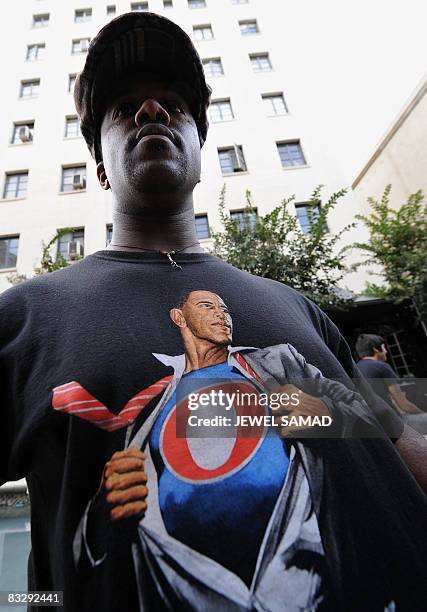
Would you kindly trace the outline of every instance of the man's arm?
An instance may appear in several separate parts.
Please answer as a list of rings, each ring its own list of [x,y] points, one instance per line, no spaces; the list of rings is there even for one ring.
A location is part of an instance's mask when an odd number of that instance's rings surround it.
[[[427,495],[427,439],[406,424],[403,433],[395,443],[396,448],[405,463],[417,481],[420,486]]]
[[[389,392],[394,404],[398,411],[402,414],[418,414],[422,412],[418,407],[407,399],[405,394],[402,390],[399,384],[390,384],[388,387]]]
[[[135,536],[138,523],[144,515],[147,508],[146,498],[148,494],[147,481],[147,476],[144,471],[144,461],[147,455],[135,448],[128,448],[122,451],[116,451],[105,465],[99,488],[89,507],[82,534],[89,558],[93,567],[97,565],[105,558],[108,551],[108,542],[111,538],[126,546]]]

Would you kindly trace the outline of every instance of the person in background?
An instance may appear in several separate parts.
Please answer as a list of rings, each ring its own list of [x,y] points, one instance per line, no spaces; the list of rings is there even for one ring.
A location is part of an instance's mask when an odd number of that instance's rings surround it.
[[[371,385],[379,396],[395,408],[399,414],[403,416],[405,421],[421,433],[427,434],[427,414],[418,408],[415,404],[408,400],[400,385],[397,374],[387,362],[387,350],[385,340],[381,336],[372,334],[360,334],[356,343],[356,351],[360,359],[357,363],[357,367],[361,372],[369,381]]]

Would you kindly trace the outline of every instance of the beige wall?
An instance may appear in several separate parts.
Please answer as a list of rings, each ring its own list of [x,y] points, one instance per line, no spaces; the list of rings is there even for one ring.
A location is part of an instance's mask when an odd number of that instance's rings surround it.
[[[384,138],[368,163],[353,183],[353,190],[364,212],[369,213],[368,197],[380,198],[387,184],[392,184],[391,203],[393,207],[398,208],[406,201],[409,195],[421,189],[427,198],[427,81],[424,81],[413,96]]]
[[[105,248],[106,224],[111,223],[111,194],[101,190],[97,184],[94,164],[82,138],[64,140],[65,115],[74,114],[73,97],[67,92],[68,74],[82,69],[85,55],[71,55],[71,39],[94,35],[107,21],[106,5],[116,3],[118,14],[129,11],[130,2],[107,0],[91,0],[75,3],[61,3],[56,0],[26,0],[8,4],[8,18],[0,23],[0,44],[3,58],[8,58],[2,73],[2,112],[0,116],[0,187],[2,196],[5,172],[22,169],[29,169],[28,195],[20,201],[0,201],[0,237],[19,233],[20,239],[17,269],[19,273],[31,274],[40,257],[41,241],[49,239],[59,227],[85,227],[85,254]],[[221,56],[226,75],[208,80],[213,88],[213,98],[230,97],[235,116],[233,121],[211,125],[203,153],[202,180],[195,193],[195,213],[207,213],[211,226],[219,229],[218,196],[224,181],[227,186],[227,206],[231,209],[243,207],[246,188],[252,190],[254,202],[261,214],[295,193],[297,203],[306,201],[318,183],[326,184],[325,197],[348,184],[340,169],[339,154],[330,142],[330,150],[315,126],[299,114],[299,72],[283,49],[283,21],[277,17],[274,0],[251,0],[249,4],[234,6],[230,0],[208,0],[206,9],[188,10],[187,0],[174,0],[174,9],[164,10],[162,0],[149,0],[150,10],[164,14],[179,24],[192,36],[192,25],[211,23],[216,39],[195,43],[202,58]],[[221,176],[216,147],[230,145],[234,142],[243,146],[249,172],[227,177]],[[87,163],[87,187],[85,191],[68,194],[60,194],[61,165]],[[275,141],[300,139],[307,161],[307,166],[282,169]],[[336,232],[353,219],[359,208],[351,192],[340,205],[329,224],[331,231]],[[289,110],[288,115],[267,117],[260,94],[283,91]],[[9,145],[13,121],[35,120],[34,140],[31,144]],[[41,80],[39,97],[32,100],[18,99],[19,80],[38,76]],[[252,73],[248,53],[269,51],[274,70],[267,73]],[[46,42],[46,59],[32,62],[25,61],[26,46],[33,42]],[[257,18],[261,33],[245,37],[240,34],[237,20]],[[92,7],[93,17],[89,23],[74,23],[74,8]],[[31,28],[32,14],[50,12],[50,22],[47,28]],[[363,272],[348,276],[347,286],[357,291],[365,281]],[[7,272],[0,270],[0,291],[8,287]],[[361,229],[351,235],[351,241],[364,238]]]

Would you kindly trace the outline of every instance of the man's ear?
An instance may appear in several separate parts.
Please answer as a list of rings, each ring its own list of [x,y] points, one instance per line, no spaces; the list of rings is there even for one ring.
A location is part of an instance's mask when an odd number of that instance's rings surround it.
[[[181,328],[186,327],[186,322],[181,310],[177,308],[172,308],[169,313],[171,319],[175,324],[176,325]]]
[[[97,175],[99,183],[102,189],[107,190],[111,188],[111,187],[108,180],[103,162],[99,162],[97,165]]]

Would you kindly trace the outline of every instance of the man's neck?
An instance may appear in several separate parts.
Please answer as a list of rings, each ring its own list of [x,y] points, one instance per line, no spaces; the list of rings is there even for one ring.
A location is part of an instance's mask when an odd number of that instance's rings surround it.
[[[191,200],[180,208],[174,209],[165,207],[162,202],[158,202],[158,206],[146,207],[135,213],[115,208],[113,215],[113,232],[112,239],[107,249],[137,252],[138,250],[167,251],[204,252],[198,241],[195,225],[194,209]]]
[[[186,361],[185,372],[186,373],[222,363],[226,361],[228,356],[228,351],[227,347],[209,344],[205,346],[203,343],[197,346],[192,343],[190,344],[184,341]]]

